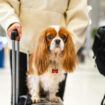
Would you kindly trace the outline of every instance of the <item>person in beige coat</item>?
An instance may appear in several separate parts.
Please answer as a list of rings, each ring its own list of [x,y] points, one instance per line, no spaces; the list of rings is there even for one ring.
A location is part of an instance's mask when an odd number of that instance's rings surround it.
[[[42,30],[47,27],[51,25],[58,25],[66,27],[70,32],[72,36],[73,41],[75,46],[76,51],[78,51],[81,46],[83,45],[85,38],[85,34],[89,21],[88,23],[87,4],[87,0],[0,0],[0,23],[10,38],[11,32],[12,30],[17,29],[19,34],[19,37],[16,39],[20,39],[21,37],[20,44],[20,72],[21,70],[20,77],[20,95],[26,94],[27,92],[26,84],[25,82],[26,76],[25,76],[27,68],[26,67],[27,63],[26,62],[26,56],[27,54],[31,54],[35,45],[39,35]],[[60,84],[61,88],[59,91],[58,95],[63,99],[63,96],[65,84],[66,78],[64,82]],[[11,42],[9,42],[9,47],[11,50]],[[11,51],[10,54],[11,56]]]

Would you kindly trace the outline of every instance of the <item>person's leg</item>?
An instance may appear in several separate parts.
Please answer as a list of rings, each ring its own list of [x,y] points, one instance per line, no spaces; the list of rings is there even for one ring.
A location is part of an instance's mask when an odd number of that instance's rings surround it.
[[[58,91],[57,96],[59,96],[63,101],[64,99],[63,98],[65,90],[66,81],[67,77],[67,74],[65,74],[65,80],[60,83],[59,85],[60,89],[59,87],[59,93]]]
[[[20,57],[19,64],[20,64],[19,71],[20,69],[19,78],[19,96],[22,95],[26,95],[28,91],[26,84],[26,79],[27,65],[27,55],[23,53],[20,53]],[[10,64],[12,68],[12,66],[12,51],[10,51]],[[12,77],[11,80],[11,88],[13,84],[12,83]],[[13,93],[12,95],[11,98],[11,102],[13,98]],[[11,70],[11,78],[12,76],[12,69]],[[12,88],[11,91],[12,92]]]

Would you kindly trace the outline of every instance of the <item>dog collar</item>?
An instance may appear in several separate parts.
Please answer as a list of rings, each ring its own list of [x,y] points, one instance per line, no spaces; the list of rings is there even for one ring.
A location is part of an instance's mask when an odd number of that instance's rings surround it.
[[[58,69],[52,69],[52,73],[58,73]]]

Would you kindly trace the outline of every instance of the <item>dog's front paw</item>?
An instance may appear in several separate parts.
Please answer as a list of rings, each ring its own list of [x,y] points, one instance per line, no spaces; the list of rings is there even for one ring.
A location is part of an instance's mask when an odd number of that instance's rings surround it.
[[[31,97],[32,103],[39,103],[40,101],[40,97],[36,96],[33,96]]]
[[[49,101],[59,103],[61,100],[61,98],[56,96],[49,99],[51,100]]]

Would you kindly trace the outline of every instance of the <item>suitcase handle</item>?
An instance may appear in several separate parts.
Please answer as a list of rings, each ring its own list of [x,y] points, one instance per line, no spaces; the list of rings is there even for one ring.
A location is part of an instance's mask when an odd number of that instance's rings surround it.
[[[11,33],[11,40],[16,40],[17,35],[18,37],[18,32],[16,28],[15,31],[14,29]]]
[[[18,105],[19,91],[19,40],[16,40],[17,35],[18,37],[18,32],[16,29],[11,32],[12,48],[12,87],[13,101],[12,105]],[[15,40],[16,42],[16,47],[15,44]]]

